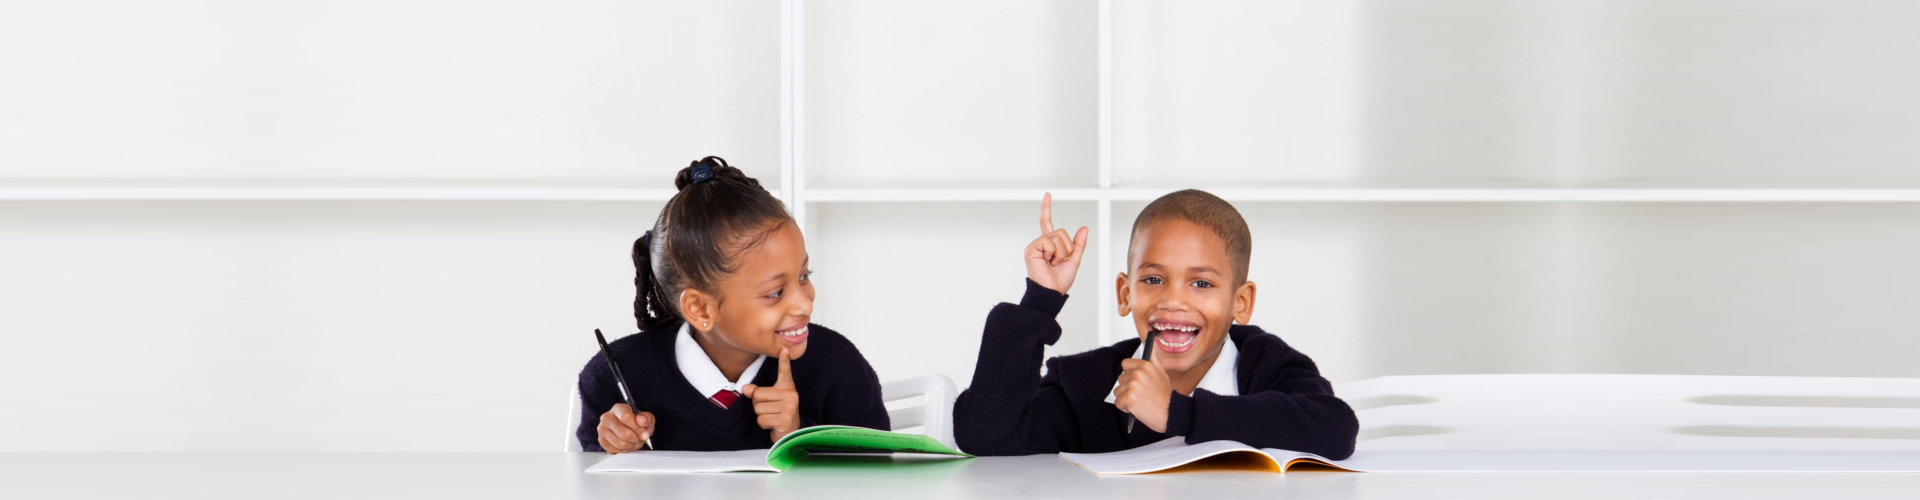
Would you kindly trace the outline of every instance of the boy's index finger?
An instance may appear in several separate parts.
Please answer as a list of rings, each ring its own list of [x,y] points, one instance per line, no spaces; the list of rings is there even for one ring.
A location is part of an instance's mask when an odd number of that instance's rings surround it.
[[[1049,191],[1043,197],[1041,216],[1040,222],[1043,235],[1051,233],[1054,227],[1051,218],[1051,195]]]

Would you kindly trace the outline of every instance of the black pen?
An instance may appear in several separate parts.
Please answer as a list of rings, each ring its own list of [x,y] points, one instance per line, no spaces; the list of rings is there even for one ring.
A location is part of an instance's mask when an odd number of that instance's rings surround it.
[[[631,411],[638,411],[634,396],[614,359],[609,346],[600,329],[595,329],[594,332],[603,356],[609,367],[625,402],[629,407]],[[644,444],[649,450],[653,448],[649,436]]]
[[[1150,331],[1143,345],[1142,353],[1139,359],[1150,361],[1160,331],[1156,329]],[[1126,431],[1130,434],[1133,429],[1137,419],[1129,413],[1126,420]]]

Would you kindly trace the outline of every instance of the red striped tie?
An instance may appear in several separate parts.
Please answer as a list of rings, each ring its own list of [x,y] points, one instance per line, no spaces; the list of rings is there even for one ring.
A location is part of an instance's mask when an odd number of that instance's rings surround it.
[[[728,409],[742,394],[736,391],[723,389],[709,397],[709,401],[723,409]]]

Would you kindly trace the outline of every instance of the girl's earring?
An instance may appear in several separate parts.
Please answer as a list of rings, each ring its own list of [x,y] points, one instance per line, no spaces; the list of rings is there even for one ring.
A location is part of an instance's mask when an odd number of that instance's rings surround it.
[[[710,328],[710,322],[703,322],[703,328]]]

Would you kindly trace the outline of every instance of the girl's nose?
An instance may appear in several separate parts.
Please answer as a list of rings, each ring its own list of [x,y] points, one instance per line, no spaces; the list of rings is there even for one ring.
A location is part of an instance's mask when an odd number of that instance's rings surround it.
[[[796,294],[794,302],[790,309],[790,314],[797,316],[809,316],[813,308],[813,299]]]

